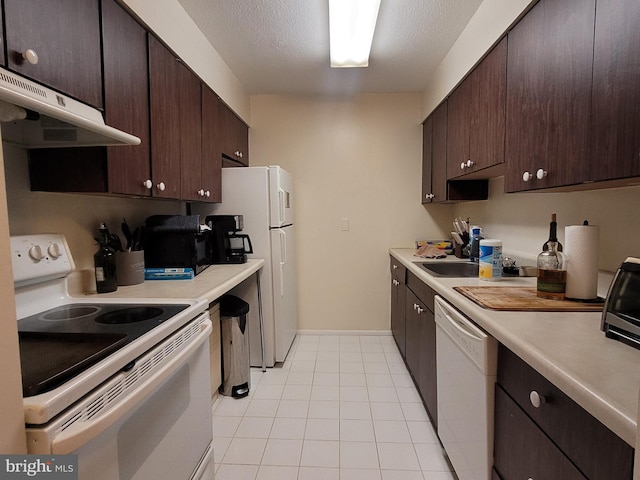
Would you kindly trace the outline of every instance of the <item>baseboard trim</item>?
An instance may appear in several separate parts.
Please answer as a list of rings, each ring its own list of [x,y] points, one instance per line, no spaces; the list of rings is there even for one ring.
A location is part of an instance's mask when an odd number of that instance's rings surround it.
[[[342,336],[353,335],[368,336],[391,336],[392,332],[389,330],[313,330],[299,329],[296,334],[303,335],[335,335]]]

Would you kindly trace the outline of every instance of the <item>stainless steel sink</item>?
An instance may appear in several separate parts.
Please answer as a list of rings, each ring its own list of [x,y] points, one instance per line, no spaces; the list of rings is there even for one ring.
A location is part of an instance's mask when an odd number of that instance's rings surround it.
[[[479,271],[479,265],[476,263],[466,261],[466,262],[421,263],[421,266],[429,273],[434,276],[441,277],[478,277]]]

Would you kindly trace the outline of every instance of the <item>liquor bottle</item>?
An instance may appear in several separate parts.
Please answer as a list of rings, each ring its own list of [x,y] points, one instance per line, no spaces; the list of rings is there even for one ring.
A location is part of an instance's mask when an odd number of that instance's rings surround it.
[[[99,228],[99,236],[97,239],[100,248],[94,255],[95,276],[96,284],[96,289],[98,293],[105,293],[112,292],[117,290],[116,261],[115,252],[109,245],[109,232],[106,225],[102,223]]]
[[[558,242],[552,241],[547,242],[548,250],[541,252],[537,258],[537,297],[561,300],[565,298],[567,272],[566,271],[566,264],[563,254],[557,250]]]
[[[549,230],[549,238],[543,245],[542,250],[547,252],[549,242],[557,242],[557,251],[562,253],[563,249],[562,244],[558,241],[557,236],[557,228],[556,215],[557,214],[553,213],[551,219]]]

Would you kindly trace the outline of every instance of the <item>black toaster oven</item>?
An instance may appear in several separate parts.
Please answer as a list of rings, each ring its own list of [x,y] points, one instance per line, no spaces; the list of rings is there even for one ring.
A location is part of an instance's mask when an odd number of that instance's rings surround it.
[[[609,289],[603,310],[601,328],[607,337],[621,341],[636,348],[640,349],[640,258],[629,257],[620,266]]]

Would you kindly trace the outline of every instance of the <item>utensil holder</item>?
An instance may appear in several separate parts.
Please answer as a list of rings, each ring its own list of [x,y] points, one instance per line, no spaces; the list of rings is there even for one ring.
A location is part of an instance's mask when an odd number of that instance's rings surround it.
[[[144,282],[144,268],[145,270],[144,253],[143,249],[138,251],[116,252],[116,266],[117,282],[119,286],[136,285]]]

